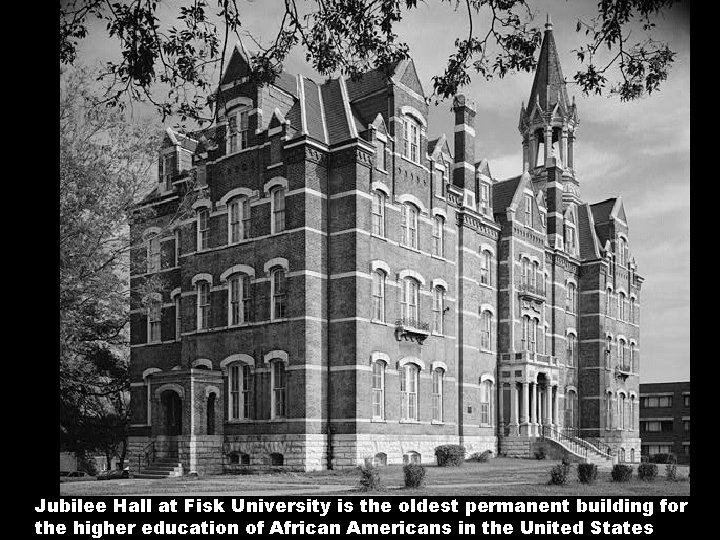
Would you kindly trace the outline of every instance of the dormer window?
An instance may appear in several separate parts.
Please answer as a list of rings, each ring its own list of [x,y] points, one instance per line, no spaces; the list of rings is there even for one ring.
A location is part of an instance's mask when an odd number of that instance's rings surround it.
[[[248,128],[249,108],[231,113],[228,118],[227,152],[230,154],[244,149],[248,147]]]
[[[490,215],[490,185],[485,182],[480,182],[480,191],[479,204],[480,212],[484,215]]]
[[[404,119],[404,134],[403,157],[415,163],[419,163],[420,130],[418,123],[407,115]]]
[[[624,267],[628,267],[628,252],[627,241],[623,238],[619,236],[617,246],[617,257],[619,266]]]
[[[378,138],[376,141],[376,168],[383,171],[387,171],[386,162],[386,142]]]
[[[564,229],[564,235],[565,249],[568,254],[574,255],[576,252],[576,244],[575,227],[569,224],[565,224]]]
[[[525,201],[525,220],[524,222],[526,226],[532,227],[532,195],[525,195],[524,199]]]
[[[172,189],[172,178],[175,174],[176,168],[177,153],[175,147],[173,147],[164,149],[160,156],[159,161],[160,170],[159,171],[159,181],[165,191],[168,191]]]

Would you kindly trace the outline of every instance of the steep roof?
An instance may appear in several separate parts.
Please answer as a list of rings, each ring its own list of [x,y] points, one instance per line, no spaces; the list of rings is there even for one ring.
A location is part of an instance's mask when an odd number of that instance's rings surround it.
[[[563,76],[552,30],[552,25],[548,18],[532,88],[527,108],[530,112],[537,100],[544,111],[551,111],[559,101],[564,109],[568,110],[570,106],[565,81]]]
[[[613,197],[597,203],[590,205],[595,223],[598,224],[608,222],[617,199]]]
[[[511,206],[514,197],[522,178],[522,174],[517,176],[495,183],[492,188],[493,208],[496,213],[500,213],[505,212],[507,208]]]
[[[600,258],[600,252],[599,241],[595,229],[593,215],[588,203],[578,205],[578,236],[580,251],[580,260],[591,260]]]

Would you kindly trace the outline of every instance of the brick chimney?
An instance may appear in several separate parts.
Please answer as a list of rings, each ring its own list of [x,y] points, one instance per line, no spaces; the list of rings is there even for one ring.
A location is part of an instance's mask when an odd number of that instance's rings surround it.
[[[455,114],[454,153],[454,167],[452,181],[455,186],[474,192],[475,180],[475,163],[474,148],[475,140],[474,119],[476,111],[474,102],[463,95],[456,95],[453,100],[452,110]]]

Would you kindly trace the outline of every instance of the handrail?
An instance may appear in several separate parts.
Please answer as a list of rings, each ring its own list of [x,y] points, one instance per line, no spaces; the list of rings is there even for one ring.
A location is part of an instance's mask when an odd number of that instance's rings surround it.
[[[142,472],[142,462],[144,458],[146,468],[150,465],[151,461],[155,462],[155,445],[153,440],[142,449],[138,456],[138,473]]]
[[[579,438],[569,436],[551,427],[552,426],[542,425],[542,436],[560,443],[573,453],[583,458],[587,458],[587,448],[581,443],[582,439],[577,439]]]
[[[576,428],[565,427],[562,432],[558,433],[565,439],[570,439],[587,450],[591,450],[599,454],[603,457],[610,459],[612,458],[611,449],[609,446],[599,442],[594,444],[579,436],[579,430]],[[549,426],[543,426],[543,435],[545,435],[544,430],[547,428],[555,432],[555,430]],[[601,447],[605,447],[602,450]]]

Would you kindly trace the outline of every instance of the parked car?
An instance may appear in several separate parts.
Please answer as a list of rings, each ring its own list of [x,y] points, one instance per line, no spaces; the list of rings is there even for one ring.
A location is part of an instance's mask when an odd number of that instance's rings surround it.
[[[122,470],[112,470],[104,471],[98,474],[97,479],[98,480],[123,479],[130,478],[129,468],[126,468]]]

